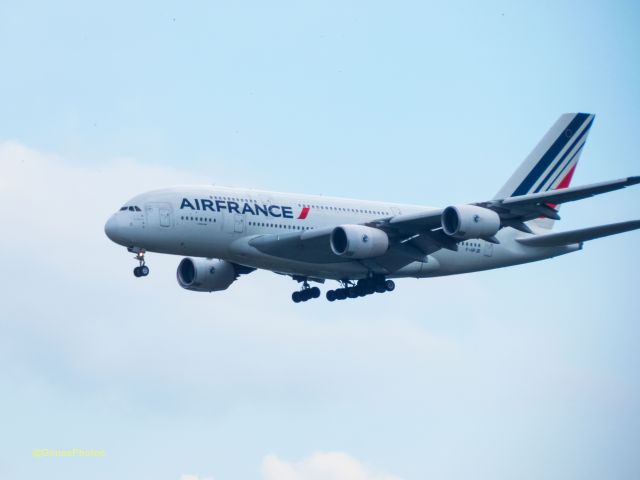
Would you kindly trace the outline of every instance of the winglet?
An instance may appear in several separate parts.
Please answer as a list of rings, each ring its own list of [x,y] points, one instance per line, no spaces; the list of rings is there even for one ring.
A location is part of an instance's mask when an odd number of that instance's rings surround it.
[[[633,176],[627,178],[627,186],[635,185],[640,183],[640,176]]]

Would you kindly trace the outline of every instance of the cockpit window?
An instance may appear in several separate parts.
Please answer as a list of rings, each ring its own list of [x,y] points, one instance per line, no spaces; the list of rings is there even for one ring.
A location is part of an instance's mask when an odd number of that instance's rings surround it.
[[[128,208],[127,206],[123,206],[120,210],[120,211],[124,211],[128,209]]]
[[[138,206],[134,206],[135,211],[136,211],[140,212],[141,210]]]
[[[128,209],[130,211],[134,211],[134,207],[133,206],[129,206]]]

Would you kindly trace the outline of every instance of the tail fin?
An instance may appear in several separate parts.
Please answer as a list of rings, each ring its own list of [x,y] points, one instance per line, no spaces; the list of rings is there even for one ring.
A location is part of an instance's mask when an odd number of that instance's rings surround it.
[[[494,198],[498,199],[565,188],[569,186],[588,134],[596,115],[584,113],[568,113],[562,114],[497,194]],[[539,226],[549,229],[553,227],[553,220],[547,219],[538,219],[533,221]]]

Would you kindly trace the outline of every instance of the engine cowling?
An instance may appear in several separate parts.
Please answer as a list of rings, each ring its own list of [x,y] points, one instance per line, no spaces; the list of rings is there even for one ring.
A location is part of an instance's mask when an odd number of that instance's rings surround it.
[[[363,259],[376,257],[382,255],[387,251],[389,244],[389,238],[385,232],[376,228],[359,225],[345,225],[337,227],[331,232],[330,243],[333,253],[339,256],[344,256],[356,259]]]
[[[187,258],[182,259],[177,269],[177,279],[180,286],[188,290],[203,292],[208,292],[224,290],[228,288],[235,280],[237,276],[236,270],[233,264],[224,260],[197,258]]]
[[[460,205],[458,206],[450,206],[444,209],[441,219],[442,227],[445,233],[450,236],[460,239],[468,239],[475,238],[492,237],[499,231],[501,223],[499,215],[492,210],[485,208],[472,205]]]

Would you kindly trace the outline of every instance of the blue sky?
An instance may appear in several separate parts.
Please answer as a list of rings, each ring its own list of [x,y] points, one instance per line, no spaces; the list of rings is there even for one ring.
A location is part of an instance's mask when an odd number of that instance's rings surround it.
[[[245,277],[226,292],[209,295],[182,291],[174,281],[178,258],[150,254],[151,277],[133,279],[131,255],[107,241],[101,228],[110,213],[139,191],[182,182],[215,183],[442,206],[491,198],[560,113],[583,110],[598,115],[573,182],[578,184],[639,174],[640,59],[637,6],[632,2],[453,2],[431,5],[423,2],[207,3],[162,2],[56,3],[26,1],[0,5],[0,101],[0,207],[4,221],[0,315],[1,478],[246,479],[308,480],[318,478],[361,480],[440,478],[638,478],[640,427],[638,232],[592,242],[580,253],[537,264],[452,278],[399,281],[395,294],[336,304],[321,302],[294,305],[288,300],[295,283],[266,272]],[[630,189],[563,207],[559,230],[639,217],[638,190]],[[104,448],[105,459],[32,459],[32,448]]]

